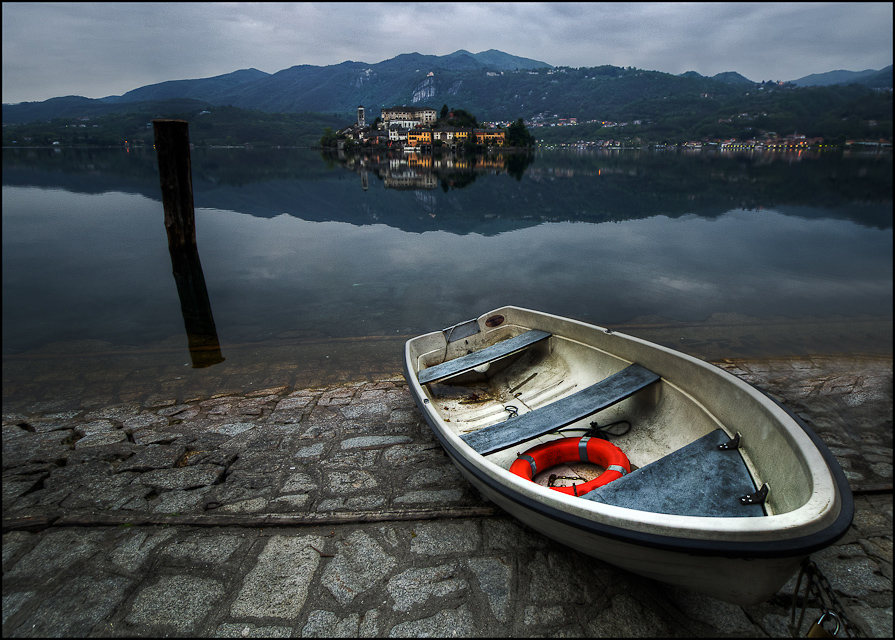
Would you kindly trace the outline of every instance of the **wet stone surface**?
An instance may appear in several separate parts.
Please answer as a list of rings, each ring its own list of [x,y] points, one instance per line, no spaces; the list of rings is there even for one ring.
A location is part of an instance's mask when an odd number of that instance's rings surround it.
[[[129,403],[61,411],[19,404],[3,414],[3,636],[393,637],[410,636],[698,636],[702,637],[787,636],[794,578],[770,602],[743,608],[639,577],[573,551],[526,528],[480,497],[453,467],[414,406],[402,377],[394,376],[371,382],[345,382],[321,388],[297,389],[282,385],[208,398],[169,399],[151,390]],[[715,363],[781,399],[815,429],[839,459],[856,493],[857,514],[851,530],[837,545],[813,555],[863,634],[892,637],[892,358],[803,358],[772,360],[728,360]]]

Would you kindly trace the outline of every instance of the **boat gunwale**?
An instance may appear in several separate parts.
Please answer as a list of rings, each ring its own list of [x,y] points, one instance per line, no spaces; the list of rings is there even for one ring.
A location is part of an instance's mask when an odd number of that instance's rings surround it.
[[[433,333],[410,339],[405,345],[404,370],[415,400],[429,425],[454,462],[491,489],[530,510],[573,527],[611,538],[661,549],[700,554],[757,557],[787,557],[806,554],[827,546],[843,535],[851,524],[854,511],[853,497],[844,474],[830,451],[818,436],[794,413],[763,391],[714,366],[671,349],[619,333],[614,334],[681,357],[743,387],[758,402],[764,399],[783,412],[807,437],[825,465],[833,485],[833,499],[818,498],[816,486],[806,502],[796,509],[782,514],[765,516],[747,525],[743,518],[694,516],[659,514],[594,502],[582,504],[575,499],[520,480],[501,467],[478,454],[449,429],[439,423],[435,410],[422,408],[428,400],[414,373],[410,353],[411,343]],[[503,307],[480,317],[515,309],[574,323],[599,330],[597,326],[516,307]],[[600,520],[627,521],[631,526],[620,526]],[[736,534],[760,539],[729,539]],[[839,512],[830,520],[829,511],[837,508]],[[797,533],[792,537],[780,537],[788,532]],[[810,530],[819,520],[820,529]],[[662,532],[644,531],[648,527]],[[680,536],[669,532],[680,531]]]

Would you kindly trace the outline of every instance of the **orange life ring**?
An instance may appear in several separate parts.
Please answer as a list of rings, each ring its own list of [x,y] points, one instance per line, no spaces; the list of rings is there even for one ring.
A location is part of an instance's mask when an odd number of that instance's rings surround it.
[[[622,477],[630,472],[630,463],[626,455],[615,445],[603,439],[584,436],[558,439],[550,442],[538,445],[519,455],[510,467],[509,471],[525,479],[532,480],[538,472],[560,464],[578,461],[590,462],[604,467],[605,471],[594,480],[569,487],[549,487],[564,494],[580,496]]]

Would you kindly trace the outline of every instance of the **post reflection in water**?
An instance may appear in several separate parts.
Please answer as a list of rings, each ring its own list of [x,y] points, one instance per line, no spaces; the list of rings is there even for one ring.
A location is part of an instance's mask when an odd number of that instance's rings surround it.
[[[193,244],[180,247],[169,247],[174,278],[176,283],[182,311],[185,329],[188,337],[189,350],[193,368],[205,368],[224,361],[221,350],[197,247]]]

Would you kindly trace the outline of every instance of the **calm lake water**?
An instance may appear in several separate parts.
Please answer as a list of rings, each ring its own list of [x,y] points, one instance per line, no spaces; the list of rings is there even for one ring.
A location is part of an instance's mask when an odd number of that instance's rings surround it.
[[[528,163],[516,155],[479,160],[477,168],[428,164],[428,158],[351,160],[324,157],[312,150],[193,149],[192,161],[199,256],[221,358],[246,367],[279,357],[277,348],[322,345],[333,357],[315,360],[314,367],[345,367],[346,358],[334,357],[369,341],[381,346],[376,371],[400,371],[401,341],[513,303],[628,331],[706,358],[892,351],[892,154],[541,151]],[[190,364],[184,309],[168,251],[154,150],[3,149],[3,386],[30,375],[25,363],[63,354],[153,353],[153,366]]]

